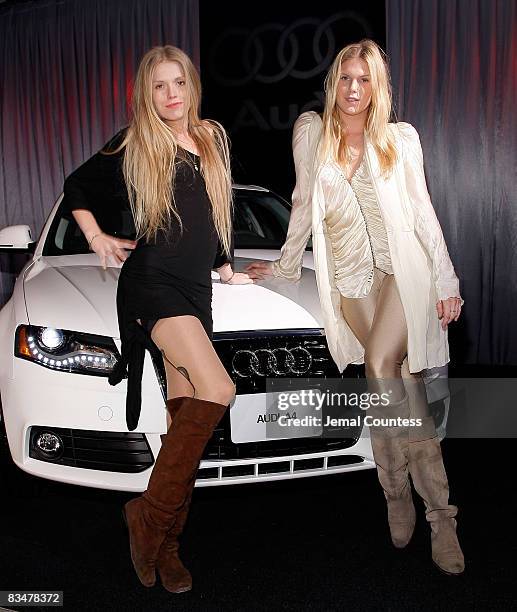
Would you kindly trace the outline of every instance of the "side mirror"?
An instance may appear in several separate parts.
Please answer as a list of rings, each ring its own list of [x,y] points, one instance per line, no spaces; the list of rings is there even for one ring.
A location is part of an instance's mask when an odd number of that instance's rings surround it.
[[[0,252],[28,252],[32,251],[35,243],[32,240],[31,231],[29,225],[13,225],[0,230]]]

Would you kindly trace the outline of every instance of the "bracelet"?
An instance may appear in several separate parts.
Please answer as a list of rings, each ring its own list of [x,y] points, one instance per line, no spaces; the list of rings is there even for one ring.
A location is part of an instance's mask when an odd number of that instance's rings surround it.
[[[93,240],[101,235],[102,235],[103,232],[100,232],[96,234],[88,241],[88,246],[91,251],[91,246],[93,242]]]
[[[229,283],[234,276],[235,275],[235,271],[234,271],[231,276],[231,277],[226,280],[225,281],[221,279],[221,281],[224,285],[225,284]]]

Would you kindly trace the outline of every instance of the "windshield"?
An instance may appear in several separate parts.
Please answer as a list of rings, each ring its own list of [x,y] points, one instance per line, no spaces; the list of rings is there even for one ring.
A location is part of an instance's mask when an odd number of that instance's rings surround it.
[[[270,192],[239,188],[234,190],[235,206],[234,225],[235,249],[250,248],[256,249],[263,248],[280,249],[285,240],[290,214],[290,207],[283,199]],[[43,249],[43,255],[47,256],[81,254],[89,253],[87,241],[71,214],[65,212],[62,203],[56,212]],[[106,217],[97,219],[101,228],[108,234],[122,238],[135,239],[135,230],[131,212],[127,207],[114,210],[112,207]]]

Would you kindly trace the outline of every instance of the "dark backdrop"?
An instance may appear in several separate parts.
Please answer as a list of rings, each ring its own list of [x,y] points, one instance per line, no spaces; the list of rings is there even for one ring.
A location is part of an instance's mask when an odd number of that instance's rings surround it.
[[[513,0],[387,0],[387,42],[399,119],[411,122],[420,131],[430,192],[461,282],[461,291],[466,302],[461,325],[451,327],[454,344],[454,359],[468,363],[517,364],[517,272],[516,232],[517,228],[517,115],[515,103],[517,96],[517,3]]]
[[[516,97],[517,51],[516,3],[512,0],[387,0],[386,25],[383,2],[299,2],[295,5],[268,0],[247,6],[201,0],[202,76],[205,92],[205,115],[220,120],[231,132],[237,180],[262,184],[288,197],[294,184],[290,146],[292,122],[302,110],[321,107],[323,77],[334,53],[343,45],[366,35],[389,47],[398,117],[413,123],[421,133],[431,194],[461,280],[466,306],[462,324],[452,330],[456,361],[501,364],[517,364],[517,333],[513,308],[517,301],[516,251],[514,233],[517,227],[515,139],[517,135],[513,103]],[[199,63],[198,0],[44,0],[13,6],[8,2],[0,6],[0,226],[27,222],[37,234],[62,187],[63,177],[92,153],[126,121],[126,97],[139,57],[153,44],[173,43],[183,47]],[[9,295],[14,277],[13,259],[0,254],[0,303]]]
[[[323,110],[323,78],[338,50],[347,44],[365,37],[374,38],[381,46],[385,46],[385,0],[349,0],[345,2],[334,0],[320,2],[301,0],[295,3],[265,0],[247,5],[241,3],[200,1],[201,67],[204,93],[203,104],[204,115],[220,120],[229,132],[232,140],[234,178],[238,181],[263,185],[290,199],[294,185],[294,173],[291,150],[292,127],[298,115],[307,110]]]

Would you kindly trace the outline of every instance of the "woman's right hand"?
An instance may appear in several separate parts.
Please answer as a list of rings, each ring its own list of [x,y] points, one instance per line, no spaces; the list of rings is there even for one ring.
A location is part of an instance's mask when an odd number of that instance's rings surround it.
[[[137,241],[119,238],[116,238],[102,232],[94,236],[90,241],[90,249],[99,256],[103,269],[106,270],[109,258],[111,257],[115,263],[122,263],[129,257],[125,250],[134,250],[137,244]]]
[[[246,266],[243,271],[247,273],[250,278],[255,279],[261,280],[273,275],[273,262],[269,261],[258,261],[250,263]]]

